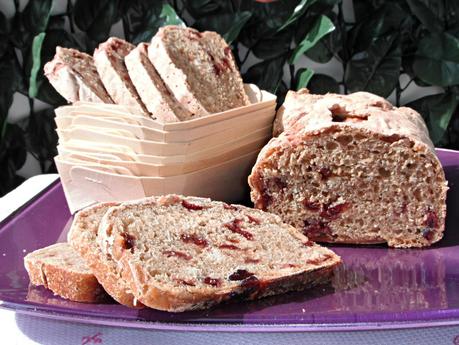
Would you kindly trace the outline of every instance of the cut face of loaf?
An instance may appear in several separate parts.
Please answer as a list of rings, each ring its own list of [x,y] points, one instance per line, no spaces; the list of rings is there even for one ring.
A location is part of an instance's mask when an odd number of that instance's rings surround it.
[[[81,211],[76,214],[71,228],[68,235],[68,240],[73,248],[85,261],[97,279],[111,297],[121,304],[131,307],[141,307],[141,304],[136,302],[125,281],[120,278],[116,262],[113,261],[110,256],[105,255],[100,249],[97,242],[98,227],[102,217],[110,207],[118,205],[113,203],[102,203],[87,208]]]
[[[85,263],[69,244],[65,243],[59,243],[35,251],[27,255],[24,259],[25,267],[29,275],[30,280],[33,285],[42,286],[51,290],[57,295],[70,300],[78,302],[96,303],[108,298],[107,296],[95,277]]]
[[[70,103],[81,101],[104,103],[113,103],[101,80],[94,64],[93,58],[89,55],[74,49],[63,48],[58,46],[54,58],[44,65],[44,74],[56,90]]]
[[[137,202],[125,203],[108,211],[100,223],[98,241],[104,253],[111,256],[122,268],[122,277],[128,281],[136,298],[149,307],[174,312],[206,308],[226,300],[237,299],[253,299],[292,290],[301,290],[329,279],[333,269],[340,261],[339,257],[329,250],[313,243],[295,229],[285,224],[276,216],[238,205],[231,205],[202,198],[170,196],[148,198]]]
[[[191,117],[191,113],[184,107],[180,104],[162,80],[155,68],[148,58],[148,43],[141,43],[127,55],[124,60],[131,80],[144,104],[153,117],[164,123],[171,122],[177,122]]]
[[[196,118],[207,114],[220,112],[249,104],[249,100],[245,92],[242,79],[236,65],[230,49],[221,36],[214,32],[205,32],[201,33],[194,29],[175,26],[166,26],[159,29],[158,33],[153,38],[149,50],[149,56],[156,69],[177,100],[185,106]]]
[[[306,113],[278,137],[271,140],[261,152],[249,178],[252,200],[256,207],[280,215],[283,220],[300,230],[311,239],[316,241],[359,244],[387,242],[390,247],[419,247],[428,246],[442,239],[446,210],[446,197],[447,185],[443,171],[420,115],[411,109],[381,106],[366,113],[357,111],[349,113],[348,109],[325,99],[336,95],[314,96],[324,102],[315,101],[311,112]]]
[[[134,107],[141,113],[149,115],[147,110],[141,100],[131,80],[124,62],[124,58],[135,48],[135,46],[121,39],[112,37],[105,42],[100,44],[94,53],[94,62],[101,79],[111,97],[116,104],[119,104]]]

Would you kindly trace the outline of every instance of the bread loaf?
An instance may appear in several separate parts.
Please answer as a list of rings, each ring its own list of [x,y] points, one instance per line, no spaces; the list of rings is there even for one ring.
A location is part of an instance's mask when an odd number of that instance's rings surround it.
[[[99,227],[98,241],[104,255],[112,257],[121,268],[121,276],[128,282],[135,297],[147,306],[157,309],[175,312],[207,308],[223,301],[235,299],[252,299],[293,290],[301,290],[329,279],[335,266],[341,261],[332,251],[315,244],[295,229],[283,223],[279,217],[257,210],[237,205],[230,205],[203,198],[169,195],[148,198],[135,202],[128,202],[112,208],[105,214]]]
[[[130,293],[129,288],[124,280],[120,278],[116,264],[111,257],[102,253],[97,242],[97,232],[100,221],[102,217],[109,208],[117,205],[113,203],[102,203],[87,208],[79,212],[75,215],[73,223],[68,235],[68,241],[74,249],[85,261],[97,279],[107,292],[111,296],[118,302],[129,307],[141,307],[141,305],[135,301],[134,296]]]
[[[107,41],[100,44],[93,54],[95,65],[105,87],[115,103],[128,106],[135,107],[139,113],[149,115],[147,110],[141,100],[130,78],[125,64],[124,59],[135,46],[119,38],[110,37]]]
[[[329,94],[322,96],[309,94],[303,90],[297,93],[289,93],[276,121],[276,131],[282,133],[268,143],[260,153],[250,176],[251,197],[256,207],[279,215],[283,220],[299,229],[312,240],[339,243],[384,243],[396,247],[423,247],[439,241],[443,235],[446,210],[447,183],[424,122],[420,115],[410,108],[396,108],[383,99],[367,93],[359,93],[348,96]]]
[[[201,33],[194,29],[175,26],[166,26],[159,29],[158,33],[153,38],[148,51],[150,59],[158,72],[177,100],[181,103],[196,117],[219,112],[250,104],[244,89],[242,79],[229,47],[221,36],[214,32],[205,32]]]
[[[57,46],[55,55],[53,59],[45,64],[44,69],[44,74],[56,90],[70,103],[81,101],[104,103],[113,103],[102,82],[97,71],[91,56],[74,49],[64,48]]]
[[[85,263],[69,244],[65,243],[58,243],[47,247],[40,249],[28,254],[24,259],[25,266],[32,284],[38,286],[44,286],[63,298],[78,302],[97,303],[107,298],[107,296],[95,277]]]

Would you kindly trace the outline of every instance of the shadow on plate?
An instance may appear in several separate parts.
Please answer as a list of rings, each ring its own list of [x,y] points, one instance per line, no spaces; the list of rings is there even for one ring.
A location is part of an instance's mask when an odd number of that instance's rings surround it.
[[[263,319],[270,323],[276,318],[276,313],[270,312],[277,309],[277,307],[282,306],[283,313],[290,313],[290,306],[296,310],[298,305],[311,305],[311,302],[325,296],[332,295],[335,290],[330,282],[302,291],[294,292],[263,298],[258,300],[250,301],[227,302],[207,310],[186,312],[182,313],[174,313],[162,312],[147,308],[140,310],[138,314],[140,319],[145,320],[158,320],[158,317],[161,321],[190,322],[199,322],[216,323],[220,322],[235,323],[242,323],[245,319],[245,315],[257,316],[256,319]]]

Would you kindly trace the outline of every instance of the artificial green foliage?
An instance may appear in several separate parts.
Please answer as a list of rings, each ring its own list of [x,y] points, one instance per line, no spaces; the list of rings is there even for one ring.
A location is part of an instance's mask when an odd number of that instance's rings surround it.
[[[368,91],[386,97],[394,93],[397,105],[403,105],[403,94],[408,85],[415,83],[420,86],[437,86],[429,95],[408,103],[423,115],[429,128],[432,139],[437,146],[459,149],[459,118],[458,111],[459,79],[459,0],[352,0],[353,16],[344,16],[342,0],[176,0],[172,1],[150,0],[68,0],[65,13],[52,13],[53,0],[30,0],[21,13],[18,0],[13,0],[16,6],[16,14],[8,20],[0,11],[0,143],[0,196],[23,181],[16,173],[24,164],[28,152],[40,162],[42,172],[56,171],[52,159],[56,153],[57,137],[55,131],[53,108],[66,103],[64,99],[53,89],[43,74],[43,65],[54,56],[56,46],[73,47],[91,54],[99,43],[107,39],[115,23],[121,22],[125,38],[135,44],[150,40],[160,26],[169,24],[191,26],[201,30],[213,30],[218,32],[230,43],[245,80],[277,94],[279,102],[283,100],[287,91],[307,87],[314,93]],[[16,91],[26,96],[30,107],[30,115],[18,123],[9,123],[7,114]],[[322,65],[333,60],[342,67],[342,75],[318,73],[307,63],[311,60]],[[51,108],[36,111],[35,99],[48,103]],[[401,85],[399,80],[402,74],[408,82]],[[353,23],[344,18],[354,17]]]

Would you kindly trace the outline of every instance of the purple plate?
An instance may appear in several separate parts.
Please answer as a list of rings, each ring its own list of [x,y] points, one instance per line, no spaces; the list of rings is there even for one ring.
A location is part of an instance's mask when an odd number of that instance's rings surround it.
[[[448,213],[445,238],[439,243],[427,249],[389,249],[384,246],[333,246],[334,250],[343,257],[344,264],[338,269],[332,282],[328,285],[301,293],[293,293],[252,302],[225,305],[208,311],[175,314],[147,309],[137,310],[114,304],[86,304],[71,302],[60,298],[43,288],[29,287],[29,280],[23,265],[23,257],[31,251],[65,239],[61,235],[64,228],[69,226],[71,218],[60,183],[56,183],[0,225],[0,306],[21,312],[65,320],[140,328],[207,331],[313,331],[402,328],[459,324],[459,151],[437,150],[451,188],[448,195]]]

